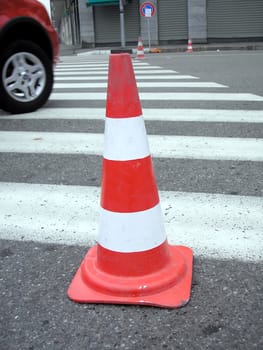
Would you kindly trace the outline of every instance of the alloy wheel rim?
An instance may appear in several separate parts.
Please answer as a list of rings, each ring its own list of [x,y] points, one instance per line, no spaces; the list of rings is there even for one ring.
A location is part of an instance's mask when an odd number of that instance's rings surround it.
[[[38,57],[28,52],[20,52],[12,55],[6,62],[3,68],[2,78],[5,89],[9,96],[16,100],[20,102],[30,102],[38,98],[44,90],[46,82],[46,72],[44,67],[42,63]]]

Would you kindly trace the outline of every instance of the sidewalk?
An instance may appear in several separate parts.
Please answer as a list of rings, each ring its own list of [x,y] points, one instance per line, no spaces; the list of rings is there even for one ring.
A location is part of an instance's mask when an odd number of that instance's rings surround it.
[[[193,52],[207,51],[211,51],[242,50],[263,50],[263,41],[258,42],[241,42],[225,43],[193,44]],[[115,51],[118,47],[93,48],[85,49],[80,48],[61,44],[60,47],[60,56],[73,55],[88,55],[109,54],[113,48]],[[152,50],[157,49],[160,53],[169,52],[186,52],[187,48],[187,44],[185,45],[179,44],[177,45],[159,45],[150,47]],[[131,53],[137,53],[137,47],[127,46],[126,49],[131,51]],[[144,45],[144,52],[149,54],[149,49],[146,43]]]

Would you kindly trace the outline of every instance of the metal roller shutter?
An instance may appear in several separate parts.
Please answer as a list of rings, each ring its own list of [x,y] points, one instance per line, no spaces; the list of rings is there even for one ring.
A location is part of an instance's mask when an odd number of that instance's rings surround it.
[[[235,39],[240,38],[263,37],[263,0],[207,0],[207,17],[208,39],[222,38]]]
[[[167,43],[187,39],[188,35],[187,9],[187,0],[158,0],[158,20],[159,42],[162,43]]]
[[[95,36],[96,45],[115,44],[120,44],[120,19],[119,6],[95,6],[94,9]],[[132,2],[127,4],[124,9],[125,27],[125,35],[126,43],[135,44],[137,43],[140,30],[140,19],[138,1],[134,0]]]

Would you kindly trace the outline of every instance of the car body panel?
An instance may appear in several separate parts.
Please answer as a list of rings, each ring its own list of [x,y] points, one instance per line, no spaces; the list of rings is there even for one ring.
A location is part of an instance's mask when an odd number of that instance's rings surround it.
[[[5,29],[5,27],[9,28],[13,25],[22,20],[27,21],[25,20],[31,21],[33,20],[41,26],[42,26],[43,30],[47,33],[52,44],[53,52],[53,60],[55,64],[58,60],[59,54],[59,42],[57,33],[52,24],[49,16],[44,5],[36,0],[11,0],[13,1],[0,0],[0,38]]]

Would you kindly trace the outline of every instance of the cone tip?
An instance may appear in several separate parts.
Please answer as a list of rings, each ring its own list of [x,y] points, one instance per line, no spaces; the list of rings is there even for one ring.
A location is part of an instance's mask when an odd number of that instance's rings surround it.
[[[109,63],[108,86],[107,90],[106,113],[106,117],[116,118],[133,117],[142,115],[141,105],[140,102],[134,73],[131,58],[128,53],[120,53],[118,54],[111,54],[109,58]]]

